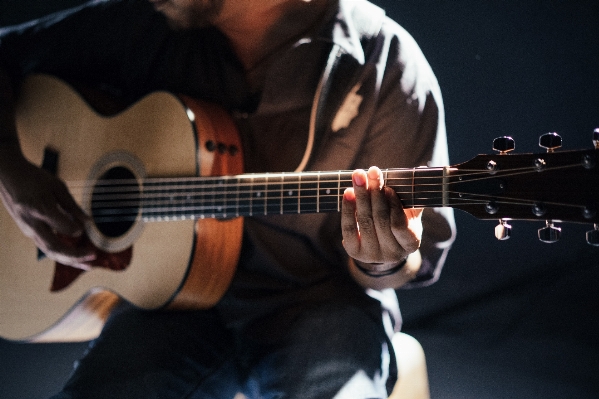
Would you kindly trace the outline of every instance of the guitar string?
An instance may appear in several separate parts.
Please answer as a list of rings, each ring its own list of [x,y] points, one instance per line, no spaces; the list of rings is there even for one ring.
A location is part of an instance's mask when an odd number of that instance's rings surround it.
[[[162,215],[171,216],[175,215],[182,216],[189,214],[193,215],[226,214],[240,214],[249,215],[253,214],[302,213],[324,211],[338,211],[337,197],[333,202],[312,202],[276,203],[269,203],[261,201],[257,204],[248,202],[222,203],[194,204],[176,207],[155,205],[143,208],[135,207],[126,208],[122,207],[114,208],[105,208],[101,211],[94,209],[94,219],[98,218],[115,216],[114,222],[120,218],[138,214],[158,216]],[[480,195],[469,198],[459,197],[449,197],[450,206],[458,209],[460,205],[487,205],[492,201],[498,205],[505,204],[525,206],[531,206],[535,204],[534,200],[524,201],[513,198],[500,198]],[[407,208],[416,207],[435,207],[448,206],[437,198],[417,197],[413,202],[409,202],[403,205]],[[544,202],[545,205],[584,209],[582,205],[553,202]]]
[[[283,204],[262,202],[258,204],[248,202],[226,203],[194,204],[176,207],[156,205],[144,208],[134,207],[104,208],[100,211],[95,208],[93,211],[95,218],[106,217],[125,217],[129,215],[138,215],[141,211],[141,215],[175,215],[184,216],[188,214],[197,215],[216,214],[253,214],[302,213],[333,211],[338,210],[338,201],[322,203],[313,202],[291,203]],[[488,204],[492,202],[498,205],[505,204],[524,206],[533,206],[536,202],[532,200],[525,201],[514,198],[500,198],[484,196],[473,196],[466,198],[457,196],[449,198],[450,206],[456,208],[465,205]],[[448,206],[436,198],[421,197],[404,204],[405,208],[434,207]],[[584,209],[582,205],[553,202],[544,202],[544,206],[555,206]]]
[[[254,187],[257,185],[281,185],[276,190],[260,190],[268,195],[269,192],[281,193],[285,190],[286,186],[298,184],[299,185],[316,184],[317,187],[299,187],[290,191],[295,191],[299,194],[302,192],[320,190],[327,190],[318,186],[322,183],[337,184],[340,189],[341,183],[350,185],[351,179],[338,180],[320,179],[324,176],[340,176],[343,174],[352,172],[338,171],[336,172],[314,173],[308,175],[316,176],[317,180],[313,181],[306,179],[306,174],[303,175],[304,179],[300,179],[296,182],[291,183],[283,181],[274,183],[267,180],[269,178],[279,178],[283,179],[294,174],[264,175],[252,175],[225,177],[205,177],[193,178],[192,181],[200,181],[204,182],[200,187],[206,190],[215,187],[222,188],[227,186],[224,182],[228,179],[243,181],[245,179],[250,181],[240,185]],[[222,195],[220,193],[204,191],[202,200],[206,201],[207,197],[214,197],[207,199],[212,202],[212,206],[190,206],[175,208],[171,206],[164,208],[156,208],[156,206],[164,204],[164,200],[160,204],[161,198],[165,198],[165,194],[161,192],[172,186],[173,179],[158,178],[145,180],[149,187],[154,182],[168,182],[170,186],[157,186],[158,192],[153,194],[156,200],[152,202],[152,212],[156,213],[157,211],[164,212],[165,210],[169,212],[200,211],[207,209],[213,211],[206,213],[215,214],[215,205],[221,213],[224,207],[227,210],[232,207],[238,212],[231,212],[231,214],[249,214],[242,209],[239,208],[239,201],[255,201],[248,198],[238,197],[252,192],[256,192],[256,190],[245,192],[236,187],[237,191],[235,191],[237,206],[229,205],[225,203],[224,205],[218,205],[214,202],[220,200],[216,196]],[[489,175],[490,171],[470,170],[470,174],[463,174],[456,176],[448,176],[445,178],[450,180],[447,185],[462,183],[465,181],[459,179],[469,176],[483,176],[476,179],[468,179],[467,182],[476,181],[501,177],[507,177],[523,173],[535,173],[539,171],[535,168],[525,167],[527,168],[513,169],[506,171],[499,171],[493,174]],[[395,181],[413,181],[413,177],[414,169],[397,169],[386,171],[388,184],[387,185],[397,190],[402,187],[412,187],[412,184],[400,185],[391,185],[390,182]],[[418,187],[427,186],[437,186],[440,184],[427,184],[419,183],[423,180],[428,180],[433,179],[437,181],[445,179],[443,177],[433,176],[418,176]],[[127,216],[121,211],[116,211],[121,214],[118,218],[114,217],[101,217],[105,220],[123,220],[123,217],[136,218],[139,213],[139,209],[135,209],[135,212]],[[123,186],[123,180],[114,180],[116,181],[102,182],[107,187],[113,185],[121,189],[130,189]],[[188,190],[194,187],[189,185],[190,178],[180,178],[175,180],[187,183],[182,188],[180,185],[174,186],[179,190]],[[269,203],[267,196],[263,203],[258,206],[266,210],[270,207],[277,208],[279,204]],[[289,206],[295,209],[295,204],[285,204],[283,198],[276,198],[275,200],[280,203],[281,212],[285,212],[285,205]],[[578,164],[574,164],[558,167],[551,167],[545,168],[546,171],[581,166]],[[412,176],[404,177],[387,176],[397,172],[411,173]],[[302,196],[298,195],[297,200],[304,199],[304,206],[313,205],[316,203],[306,203],[305,199],[311,199],[311,196]],[[477,199],[470,200],[472,205],[476,205],[473,201],[478,201],[482,198],[497,198],[489,196],[479,195]],[[174,197],[172,193],[168,193],[167,204],[172,205]],[[415,196],[414,202],[429,200],[431,198],[420,197]],[[338,204],[340,196],[337,194],[329,196]],[[175,217],[174,216],[154,216],[154,219],[166,219]],[[257,205],[242,205],[241,208],[247,208],[250,210]],[[427,203],[422,205],[431,206],[442,206],[442,204]],[[451,198],[451,200],[465,202],[465,198]],[[115,212],[114,204],[111,203],[108,208]],[[206,184],[204,183],[211,180],[219,184]],[[144,193],[144,200],[153,198]],[[319,194],[316,198],[325,198],[328,196]],[[331,203],[323,202],[323,209]],[[513,173],[514,170],[519,170],[524,172],[517,173]],[[89,183],[85,182],[82,186],[91,186]],[[295,200],[292,195],[285,198]],[[265,179],[265,181],[260,181],[256,182],[256,179]],[[138,181],[133,181],[138,189]],[[330,187],[329,190],[338,190],[334,187]],[[574,206],[567,204],[560,204],[563,206]],[[483,205],[487,203],[486,201],[479,204]],[[138,196],[137,189],[134,194]],[[439,191],[431,191],[431,193],[436,193]],[[226,196],[221,198],[226,201]],[[109,194],[115,192],[112,189]],[[497,203],[505,203],[505,200]],[[185,199],[183,203],[189,202]],[[530,206],[531,202],[525,204]],[[261,198],[258,202],[263,202]],[[177,202],[181,203],[181,199]],[[438,171],[441,169],[434,169]],[[421,195],[422,191],[418,193]],[[95,208],[95,210],[102,208]]]
[[[147,199],[154,197],[159,198],[168,198],[195,189],[201,189],[200,195],[208,196],[213,195],[221,195],[222,191],[213,192],[208,190],[216,188],[220,190],[233,188],[235,193],[242,195],[259,192],[264,193],[281,193],[287,191],[295,191],[299,194],[306,191],[323,190],[337,190],[343,184],[349,187],[352,180],[342,180],[332,181],[324,181],[278,182],[253,182],[236,184],[231,186],[223,183],[217,184],[211,184],[176,186],[159,186],[151,189],[147,187],[153,187],[145,184],[142,196]],[[426,179],[433,179],[439,182],[448,179],[447,185],[473,182],[501,177],[509,177],[524,173],[538,173],[536,169],[527,168],[524,172],[516,173],[506,173],[506,171],[499,172],[489,176],[487,172],[480,172],[476,175],[486,175],[477,179],[461,180],[465,175],[442,177],[418,177],[417,187],[434,186],[442,185],[443,183],[432,184],[419,182]],[[115,183],[117,190],[113,189],[105,191],[94,190],[93,194],[96,198],[100,197],[105,201],[109,201],[127,199],[127,195],[136,200],[139,195],[139,185],[125,186],[121,183]],[[412,182],[413,178],[389,178],[386,185],[401,193],[400,188],[412,188],[413,184],[398,185],[388,183],[394,181],[408,180]],[[319,183],[336,183],[338,187],[319,187]],[[547,168],[547,171],[573,167],[578,165],[568,165],[566,166]],[[260,185],[268,186],[270,189],[258,190],[254,188]],[[317,187],[299,187],[314,183]],[[253,188],[249,191],[239,190],[248,187]],[[272,185],[279,186],[273,190]],[[214,178],[223,182],[222,178]],[[74,195],[78,192],[73,190]],[[298,188],[294,188],[297,183]]]
[[[163,211],[157,214],[149,213],[142,214],[142,219],[151,220],[162,220],[185,219],[189,218],[198,219],[206,216],[219,217],[227,217],[227,215],[251,215],[252,208],[248,205],[240,207],[233,207],[231,212],[227,212],[232,207],[222,206],[218,210],[213,207],[206,207],[211,212],[202,212],[206,209],[187,209],[195,211],[188,214],[165,214]],[[139,211],[128,214],[121,214],[117,216],[100,216],[95,220],[99,223],[115,221],[133,220],[137,219],[140,215]],[[306,212],[307,206],[305,206],[298,212],[296,207],[276,209],[269,212],[269,206],[259,208],[252,213],[256,214],[269,213],[273,214],[284,213],[286,214]],[[466,199],[464,198],[452,198],[456,201],[453,206],[466,205],[474,206],[479,205],[485,206],[490,202],[479,198]],[[524,202],[509,199],[505,200],[495,200],[496,205],[509,205],[530,206],[534,204],[534,201]],[[569,204],[549,203],[546,205],[560,205],[572,208],[580,208],[582,207]],[[337,210],[336,207],[327,209],[326,207],[322,207],[320,212],[332,212]],[[430,207],[438,207],[443,206],[443,203],[433,203],[425,204]],[[310,212],[316,212],[316,208],[307,209]],[[313,206],[314,204],[307,204]]]
[[[111,196],[101,196],[102,200],[94,201],[94,209],[98,208],[102,208],[102,204],[107,204],[108,207],[113,208],[114,206],[113,200],[131,199],[133,203],[137,204],[139,200],[148,202],[153,200],[152,203],[158,205],[166,203],[167,204],[186,203],[192,200],[198,200],[203,201],[210,200],[212,196],[217,199],[233,195],[240,196],[241,200],[249,199],[249,193],[264,193],[268,199],[268,193],[276,193],[279,195],[286,191],[291,193],[298,192],[297,196],[292,195],[281,197],[277,196],[276,200],[285,198],[289,199],[298,198],[309,198],[312,196],[301,195],[301,193],[327,190],[327,188],[309,187],[310,188],[296,188],[289,190],[283,187],[275,189],[244,191],[238,189],[224,194],[221,192],[203,191],[194,195],[185,195],[186,198],[181,198],[187,192],[177,193],[165,193],[160,190],[148,193],[147,191],[140,195],[137,191],[126,194],[120,194]],[[462,180],[448,182],[447,185],[457,184],[494,178],[499,176],[495,175],[477,179],[470,179],[465,182]],[[398,188],[411,188],[412,185],[387,185],[402,194]],[[442,185],[442,183],[432,184],[424,184],[418,183],[418,187],[428,186],[432,187]],[[424,192],[433,193],[442,193],[443,191],[434,190],[430,191],[418,190],[419,195]],[[499,177],[507,177],[522,173],[503,173]],[[436,181],[437,180],[442,182],[443,178],[435,177]],[[315,197],[326,197],[326,195],[320,194]],[[328,188],[328,190],[332,190],[337,191],[337,188]],[[217,187],[222,189],[224,186],[218,185]],[[528,171],[525,173],[531,173],[534,171]],[[336,197],[339,195],[335,194],[332,196]],[[283,186],[284,182],[279,185]]]
[[[209,215],[226,217],[226,215],[249,215],[251,210],[255,210],[254,214],[269,213],[300,213],[296,204],[288,208],[279,208],[278,204],[269,206],[263,203],[258,209],[250,204],[242,204],[241,206],[225,205],[217,207],[213,206],[191,206],[178,209],[181,212],[185,211],[197,216],[193,216],[193,218],[199,218],[203,215]],[[100,223],[114,221],[133,220],[138,218],[140,214],[139,209],[127,214],[128,209],[120,209],[108,217],[106,214],[93,219]],[[186,215],[174,214],[175,213],[166,214],[172,208],[152,208],[150,212],[142,213],[142,219],[154,219],[159,220],[164,219],[168,220],[173,219],[187,219]],[[490,196],[480,195],[473,195],[472,198],[457,197],[449,198],[454,202],[452,206],[456,207],[460,205],[486,205],[490,202],[486,199]],[[529,206],[533,205],[536,201],[524,201],[508,197],[493,197],[494,202],[498,205],[510,205]],[[307,211],[316,212],[315,202],[304,204],[300,211]],[[545,202],[545,204],[550,206],[554,205],[575,208],[583,208],[579,205],[563,204],[556,202]],[[423,203],[419,204],[414,204],[415,208],[419,205],[430,207],[444,206],[442,203]],[[323,207],[322,212],[332,212],[337,210],[336,204],[326,204],[328,205],[335,205],[334,209]],[[421,197],[418,201],[427,201],[431,198]],[[275,209],[269,211],[270,207]],[[208,209],[210,212],[203,212]],[[457,194],[453,192],[450,194]]]
[[[249,186],[263,184],[308,184],[350,182],[352,178],[323,180],[322,177],[342,175],[351,175],[352,171],[343,170],[335,172],[317,172],[297,174],[292,172],[275,174],[252,174],[225,176],[201,176],[174,178],[148,178],[143,180],[143,184],[149,186],[156,185],[157,189],[167,190],[171,187],[178,188],[182,185],[188,188],[200,187],[209,188],[226,186],[225,182],[238,180],[237,186]],[[109,180],[99,180],[92,182],[85,180],[67,182],[68,187],[74,189],[107,188],[111,190],[116,188],[139,187],[140,182],[135,179],[113,179]],[[444,168],[435,168],[425,169],[416,168],[412,169],[400,169],[382,170],[386,174],[402,172],[409,175],[405,177],[389,177],[386,181],[401,180],[413,181],[414,171],[442,171]],[[462,171],[471,172],[458,175],[465,177],[484,175],[489,178],[493,178],[488,170],[468,169]],[[441,179],[445,177],[451,178],[456,176],[415,176],[418,180]],[[532,167],[515,168],[496,172],[531,171],[537,171]],[[291,182],[285,181],[277,182],[269,179],[283,178],[298,177],[297,181]],[[555,169],[560,167],[545,168],[545,170]],[[195,186],[189,183],[204,183]],[[577,163],[565,167],[579,166]],[[205,184],[212,181],[217,183]],[[313,180],[306,177],[312,176]],[[163,185],[167,182],[171,185]]]
[[[149,178],[144,180],[143,184],[150,187],[155,184],[158,189],[167,190],[171,187],[180,188],[182,183],[185,188],[192,188],[196,187],[209,188],[226,186],[225,182],[240,181],[234,186],[251,186],[263,184],[267,185],[276,184],[307,184],[351,182],[351,179],[324,180],[319,178],[328,175],[333,176],[341,174],[352,174],[351,170],[334,172],[310,173],[306,175],[317,177],[315,180],[301,178],[294,182],[282,181],[281,182],[268,180],[273,178],[298,177],[304,176],[307,174],[254,174],[223,176],[208,176],[177,178]],[[471,172],[457,175],[439,176],[420,176],[414,177],[420,180],[467,177],[476,176],[483,176],[478,179],[491,179],[500,176],[511,176],[515,172],[524,172],[528,173],[539,172],[537,168],[528,166],[520,168],[514,168],[492,172],[485,170],[464,169],[464,171]],[[111,180],[99,180],[95,182],[83,181],[69,181],[68,186],[74,189],[88,189],[92,187],[108,188],[112,190],[116,188],[139,187],[139,181],[132,179],[113,179]],[[413,171],[420,171],[419,167],[414,169],[399,169],[389,170],[390,173],[403,172],[411,174],[405,177],[389,177],[386,181],[401,180],[413,181]],[[549,171],[582,166],[580,163],[550,167],[546,167],[541,171]],[[442,171],[442,168],[433,168],[428,170]],[[203,184],[195,186],[189,184],[190,182]],[[170,186],[164,185],[163,182],[171,184]],[[217,183],[206,184],[211,181]],[[467,181],[476,181],[474,178]]]
[[[244,212],[236,208],[234,211],[228,212],[222,211],[218,212],[194,213],[185,214],[181,215],[173,214],[147,215],[148,214],[140,215],[139,213],[124,215],[119,215],[118,217],[104,216],[94,219],[96,223],[105,223],[131,221],[141,219],[145,221],[181,220],[211,218],[225,218],[241,216],[251,216],[252,214],[248,212]],[[497,205],[520,205],[524,206],[531,205],[530,203],[524,203],[497,201]],[[488,204],[488,201],[484,201],[474,200],[466,204],[473,206],[479,205],[484,206]],[[309,213],[323,213],[336,212],[336,209],[325,209],[318,212],[313,210]],[[284,211],[283,214],[290,214],[303,213],[295,211]],[[441,207],[442,203],[434,204],[427,205],[433,207]],[[259,215],[264,214],[263,212],[253,212],[253,215]],[[499,218],[501,217],[489,214],[489,218]],[[265,214],[282,214],[278,212],[271,212]],[[534,216],[531,211],[531,218]]]
[[[145,212],[160,212],[173,211],[227,209],[251,209],[255,208],[260,209],[278,209],[282,207],[284,209],[297,209],[297,202],[289,203],[282,203],[277,199],[276,203],[260,200],[259,203],[247,200],[243,202],[241,201],[235,203],[219,202],[207,204],[200,202],[189,204],[177,208],[162,206],[159,204],[151,204],[155,206],[145,208]],[[508,204],[529,205],[537,203],[533,200],[523,200],[518,198],[471,194],[467,197],[461,196],[456,192],[449,193],[457,196],[448,198],[454,206],[469,202],[478,201],[487,204],[489,200],[493,200],[498,203]],[[406,201],[409,207],[430,206],[443,206],[438,197],[428,197],[420,196],[411,201]],[[571,207],[575,208],[583,206],[581,205],[563,203],[555,201],[546,201],[542,203],[547,205]],[[334,205],[336,205],[338,196],[330,196],[327,198],[334,198],[335,202],[329,202],[321,203],[324,207]],[[317,205],[316,201],[303,202],[299,205],[305,208]],[[130,208],[122,207],[120,208],[104,208],[119,213],[119,212],[134,209]],[[317,196],[307,197],[309,199],[317,199]]]

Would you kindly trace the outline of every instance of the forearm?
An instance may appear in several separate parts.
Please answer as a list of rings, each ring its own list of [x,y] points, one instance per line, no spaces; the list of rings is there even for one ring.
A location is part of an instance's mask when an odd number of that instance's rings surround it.
[[[396,289],[401,287],[413,280],[417,274],[422,264],[422,259],[419,249],[408,256],[404,265],[395,272],[391,274],[374,277],[368,274],[363,271],[371,268],[372,266],[362,263],[350,257],[349,260],[349,271],[353,278],[363,287],[378,290],[390,288]]]

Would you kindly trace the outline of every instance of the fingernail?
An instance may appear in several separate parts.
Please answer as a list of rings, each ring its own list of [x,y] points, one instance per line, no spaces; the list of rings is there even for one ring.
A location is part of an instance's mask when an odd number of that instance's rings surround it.
[[[379,178],[379,169],[373,167],[368,170],[368,177],[373,180]]]
[[[348,201],[352,201],[355,200],[355,194],[353,190],[354,189],[348,188],[344,191],[343,196],[343,198]]]
[[[353,176],[353,180],[355,185],[359,186],[363,186],[366,184],[366,180],[363,177],[361,173],[355,173]]]

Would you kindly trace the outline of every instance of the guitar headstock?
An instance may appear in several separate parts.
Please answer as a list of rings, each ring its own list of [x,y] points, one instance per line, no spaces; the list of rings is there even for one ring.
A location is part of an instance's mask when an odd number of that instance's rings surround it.
[[[546,242],[555,242],[560,238],[561,228],[556,225],[560,222],[587,223],[594,227],[587,234],[587,242],[592,245],[599,246],[599,129],[596,129],[593,136],[594,148],[583,150],[555,152],[561,145],[561,137],[555,133],[549,133],[540,137],[539,145],[547,150],[543,153],[507,155],[515,148],[513,139],[509,137],[501,137],[494,140],[494,148],[499,154],[487,155],[479,155],[471,160],[451,167],[448,171],[446,184],[447,188],[447,205],[467,212],[479,219],[492,219],[499,220],[499,225],[495,228],[496,237],[501,240],[509,238],[511,231],[510,220],[524,220],[541,221],[544,225],[539,231],[539,240]]]

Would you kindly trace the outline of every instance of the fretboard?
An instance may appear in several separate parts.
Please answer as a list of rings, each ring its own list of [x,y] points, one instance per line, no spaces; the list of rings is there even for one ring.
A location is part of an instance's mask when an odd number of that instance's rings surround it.
[[[317,172],[258,174],[247,174],[223,177],[208,177],[173,179],[150,179],[144,183],[141,198],[142,219],[148,221],[210,218],[227,218],[242,216],[336,212],[341,210],[342,197],[345,189],[352,186],[351,171],[337,171],[335,172]],[[386,184],[397,192],[405,207],[433,207],[444,206],[444,168],[417,168],[415,169],[389,169],[383,171]]]

